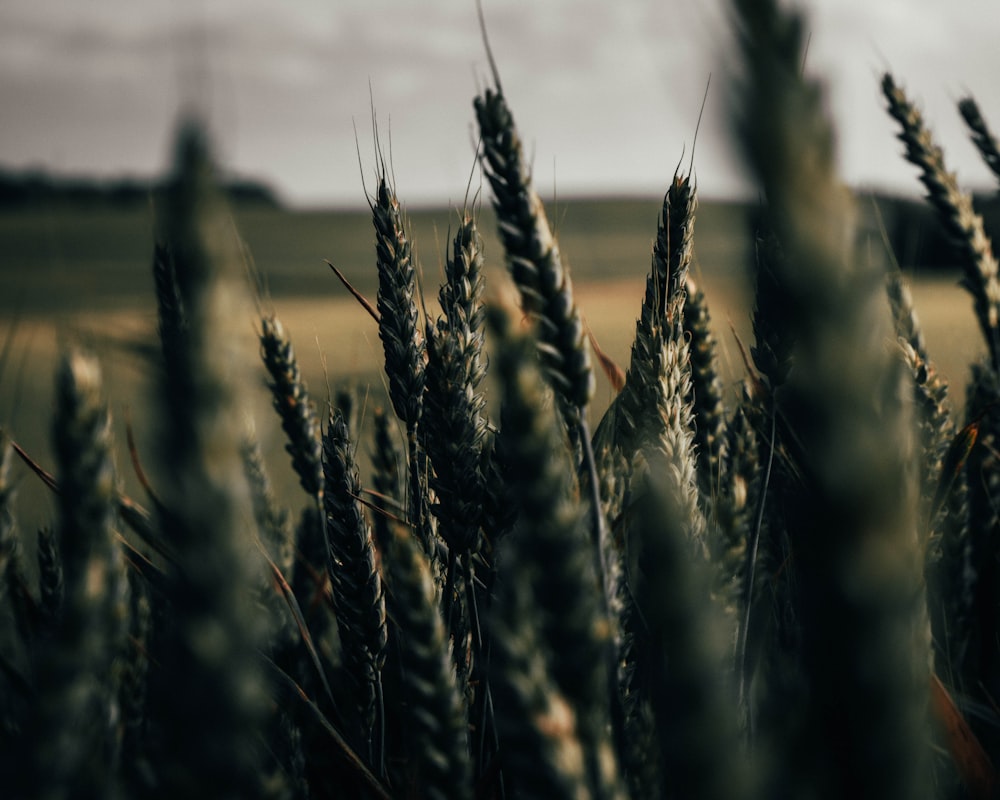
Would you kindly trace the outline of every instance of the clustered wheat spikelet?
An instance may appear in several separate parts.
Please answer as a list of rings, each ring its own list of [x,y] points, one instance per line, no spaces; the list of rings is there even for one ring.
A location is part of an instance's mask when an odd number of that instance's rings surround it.
[[[379,718],[381,698],[381,669],[384,662],[387,640],[385,602],[370,528],[360,503],[360,483],[345,418],[338,410],[331,414],[323,441],[325,482],[324,497],[328,546],[330,554],[328,566],[337,618],[342,657],[351,686],[352,705],[357,709],[356,730],[366,735],[363,751],[373,767],[381,763],[381,747],[378,742],[384,724]]]
[[[416,269],[412,259],[410,242],[406,235],[401,207],[393,189],[384,176],[380,178],[372,208],[376,239],[379,284],[377,309],[380,315],[379,334],[385,353],[385,369],[389,382],[389,396],[397,417],[405,423],[408,429],[418,424],[422,410],[425,360],[424,347],[418,323]]]
[[[306,386],[302,378],[293,346],[280,320],[275,315],[264,317],[261,321],[260,341],[262,358],[270,377],[269,387],[284,430],[288,438],[286,448],[292,458],[293,466],[305,491],[313,497],[321,497],[323,476],[321,452],[322,448],[319,423]]]
[[[689,277],[687,283],[687,300],[682,318],[685,333],[688,338],[691,367],[691,395],[688,399],[694,412],[694,444],[698,465],[699,488],[703,497],[711,498],[718,493],[724,455],[726,422],[723,384],[718,371],[716,350],[717,345],[713,332],[706,298],[702,289]]]
[[[438,602],[439,594],[428,562],[420,546],[407,531],[396,525],[387,555],[387,577],[390,605],[401,639],[400,665],[403,671],[403,692],[413,734],[411,741],[414,774],[420,781],[421,793],[430,798],[468,797],[471,784],[471,772],[462,703],[452,666],[447,637]]]
[[[242,443],[242,454],[244,465],[244,470],[249,487],[254,517],[260,534],[271,558],[285,575],[291,575],[294,569],[295,551],[294,535],[288,511],[278,505],[260,446],[256,438],[251,433]]]
[[[655,389],[660,378],[660,346],[667,337],[665,329],[679,335],[684,306],[687,274],[690,266],[696,192],[688,177],[675,175],[669,190],[665,194],[643,300],[623,389],[615,400],[612,416],[603,431],[599,428],[595,438],[619,450],[629,459],[640,449],[641,443],[656,436],[662,421],[655,412]],[[681,368],[689,372],[689,364],[685,362]]]
[[[419,329],[417,301],[417,275],[411,252],[411,245],[405,230],[402,210],[394,189],[387,181],[383,166],[374,201],[370,203],[376,235],[376,262],[379,284],[377,306],[379,317],[379,336],[383,344],[386,374],[389,386],[389,397],[396,415],[406,426],[408,451],[408,474],[407,513],[427,553],[431,553],[433,546],[429,525],[427,502],[420,486],[425,479],[419,429],[423,410],[424,389],[426,378],[426,343]]]
[[[427,389],[425,397],[425,440],[433,471],[429,484],[439,500],[432,509],[440,521],[439,532],[449,548],[461,554],[474,548],[480,530],[484,483],[482,471],[483,448],[487,438],[484,396],[479,387],[484,376],[483,347],[484,341],[482,300],[483,286],[481,241],[473,220],[467,218],[460,227],[454,242],[454,256],[446,261],[447,280],[440,290],[440,301],[444,316],[434,325],[427,325]]]

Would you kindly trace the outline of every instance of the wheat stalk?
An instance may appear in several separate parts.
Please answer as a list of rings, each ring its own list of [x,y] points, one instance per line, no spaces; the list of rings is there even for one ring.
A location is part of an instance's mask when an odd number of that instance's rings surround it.
[[[505,446],[512,480],[511,490],[519,511],[517,527],[518,548],[517,569],[530,571],[540,633],[549,646],[549,670],[557,690],[574,711],[577,731],[584,753],[588,780],[595,798],[618,796],[621,791],[608,736],[610,716],[607,693],[611,651],[610,622],[605,612],[604,588],[595,569],[591,542],[584,523],[583,508],[573,500],[574,482],[569,448],[550,410],[545,409],[543,383],[532,364],[530,340],[514,338],[508,318],[500,312],[491,314],[498,337],[497,370],[503,389]],[[500,581],[504,579],[508,565],[501,563]]]
[[[739,0],[734,4],[742,25],[741,46],[747,70],[739,126],[747,159],[764,188],[775,230],[786,254],[774,275],[792,301],[787,320],[792,333],[794,366],[776,400],[778,418],[804,485],[789,532],[799,579],[803,673],[810,689],[803,734],[793,745],[792,771],[779,779],[817,796],[918,797],[926,792],[929,635],[916,540],[915,487],[909,463],[913,447],[908,407],[901,399],[901,364],[886,353],[881,338],[890,331],[877,276],[851,264],[852,210],[834,171],[833,131],[823,111],[821,88],[800,74],[804,32],[801,17],[780,11],[772,0]]]
[[[264,711],[264,691],[256,660],[260,629],[245,588],[255,582],[248,543],[244,537],[240,510],[247,497],[242,471],[239,403],[244,388],[237,366],[246,362],[239,345],[248,308],[238,250],[214,183],[213,171],[203,131],[190,123],[179,131],[175,172],[167,192],[162,225],[165,239],[173,254],[179,290],[188,322],[188,335],[175,367],[166,372],[161,390],[164,399],[162,439],[169,484],[164,486],[165,510],[161,522],[176,554],[176,570],[168,576],[168,591],[174,626],[162,651],[164,671],[187,688],[181,696],[158,697],[155,706],[165,749],[172,757],[160,773],[165,790],[175,794],[208,793],[218,797],[254,797],[260,792],[254,744]]]
[[[115,734],[109,722],[117,715],[118,703],[111,684],[113,659],[123,634],[120,624],[125,583],[121,554],[113,534],[115,487],[111,455],[110,422],[101,397],[101,374],[96,360],[79,352],[68,353],[57,375],[57,405],[53,434],[58,466],[60,516],[59,543],[64,573],[64,600],[50,639],[41,646],[37,665],[39,701],[28,729],[32,774],[39,797],[66,797],[74,792],[100,793],[114,772]]]

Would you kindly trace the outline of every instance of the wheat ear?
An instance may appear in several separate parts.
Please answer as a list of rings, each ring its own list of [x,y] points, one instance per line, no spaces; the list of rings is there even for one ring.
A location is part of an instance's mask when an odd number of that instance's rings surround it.
[[[738,126],[747,160],[763,187],[776,234],[786,254],[773,274],[791,301],[786,318],[792,336],[794,365],[774,402],[789,454],[804,484],[788,530],[799,582],[803,673],[809,685],[802,736],[785,744],[794,754],[779,781],[816,796],[921,797],[926,793],[928,754],[926,742],[930,648],[914,510],[912,418],[903,397],[902,366],[882,345],[890,323],[876,272],[853,264],[853,213],[848,194],[835,175],[832,128],[824,112],[822,87],[802,76],[803,20],[769,0],[735,0],[746,72]]]
[[[392,426],[389,416],[383,408],[376,408],[373,417],[373,440],[371,482],[376,510],[373,517],[373,532],[379,548],[384,549],[388,546],[389,536],[388,515],[395,515],[402,504],[404,493],[402,482],[402,475],[404,456],[393,437]]]
[[[903,360],[912,376],[912,388],[920,452],[919,475],[921,487],[920,510],[920,532],[925,548],[925,562],[937,674],[945,676],[952,687],[963,687],[968,677],[966,658],[972,638],[971,616],[975,583],[969,522],[968,482],[964,462],[955,459],[957,454],[969,456],[971,429],[956,432],[946,397],[947,386],[937,374],[932,364],[924,360],[902,336],[900,346]]]
[[[384,775],[383,752],[384,723],[381,706],[382,697],[381,670],[385,659],[387,640],[385,603],[381,577],[376,566],[376,555],[370,527],[359,499],[361,488],[345,417],[338,410],[331,413],[323,443],[325,482],[324,500],[330,561],[328,565],[341,644],[341,658],[352,687],[353,705],[357,712],[354,728],[362,737],[363,751],[377,776]]]
[[[419,780],[422,796],[438,799],[471,797],[472,791],[468,736],[461,697],[455,678],[446,630],[440,613],[439,596],[429,563],[422,551],[422,547],[404,527],[393,523],[390,546],[383,565],[389,590],[389,608],[401,642],[400,655],[403,689],[408,715],[408,740],[414,762],[412,767]]]
[[[188,335],[174,367],[165,373],[161,393],[164,398],[162,440],[168,481],[163,491],[166,508],[161,522],[174,547],[177,569],[169,575],[168,591],[175,624],[163,649],[163,670],[186,687],[183,694],[157,698],[156,707],[164,751],[171,754],[161,773],[165,792],[179,796],[202,792],[218,797],[255,797],[259,791],[256,739],[265,708],[265,693],[257,662],[261,631],[246,588],[254,583],[258,565],[251,561],[252,545],[245,539],[242,508],[247,499],[240,449],[242,434],[239,407],[245,384],[235,365],[246,363],[241,343],[249,310],[240,256],[215,180],[205,134],[197,124],[187,123],[179,130],[175,172],[168,185],[162,221],[163,235],[174,259],[179,291],[188,321]]]
[[[493,203],[510,273],[520,292],[523,307],[534,319],[537,327],[538,351],[547,376],[559,396],[570,408],[581,409],[587,406],[593,394],[595,382],[588,345],[579,310],[575,303],[569,271],[563,262],[540,198],[533,187],[519,135],[502,90],[488,88],[474,103],[482,141],[484,169],[494,195]]]
[[[153,605],[149,598],[151,590],[134,569],[127,572],[129,584],[128,644],[122,660],[119,694],[122,717],[122,745],[121,762],[126,784],[134,794],[139,794],[148,776],[143,774],[146,764],[145,753],[149,731],[148,701],[150,666],[150,648],[153,637]]]
[[[694,415],[694,445],[698,470],[698,486],[706,507],[720,491],[722,465],[724,460],[726,420],[722,381],[720,377],[717,355],[717,343],[712,329],[707,299],[702,291],[689,276],[686,289],[687,298],[683,315],[683,327],[689,342],[692,393],[689,399]]]
[[[65,591],[64,572],[58,537],[51,528],[46,527],[39,530],[37,541],[37,554],[39,581],[39,612],[44,628],[50,633],[54,630],[62,615]]]
[[[485,368],[482,351],[484,341],[482,299],[483,286],[481,241],[472,219],[465,219],[454,239],[453,256],[446,261],[446,281],[439,294],[444,316],[434,325],[427,325],[427,389],[425,397],[425,417],[427,450],[434,470],[430,483],[438,502],[432,509],[440,522],[438,531],[451,550],[460,555],[475,548],[478,540],[485,487],[481,467],[483,446],[487,436],[484,395],[479,391]]]
[[[78,351],[67,354],[57,374],[56,407],[53,437],[58,466],[60,518],[59,543],[64,570],[64,602],[52,638],[41,648],[37,687],[40,700],[30,728],[35,782],[40,797],[62,797],[74,792],[99,794],[113,773],[114,734],[108,722],[118,714],[117,696],[111,682],[113,659],[123,637],[122,625],[125,578],[121,553],[114,537],[115,478],[111,455],[110,422],[101,395],[101,374],[96,360]]]
[[[968,97],[963,99],[958,103],[959,110],[970,131],[971,139],[979,151],[985,163],[998,179],[1000,179],[1000,146],[985,121],[974,98]]]
[[[511,488],[519,513],[517,528],[518,548],[517,569],[530,571],[534,601],[540,620],[540,633],[549,645],[549,671],[560,694],[575,712],[577,733],[584,750],[587,775],[595,797],[611,797],[619,794],[618,778],[608,734],[610,719],[607,691],[611,661],[610,623],[605,613],[604,588],[596,571],[581,505],[573,498],[575,483],[571,452],[551,410],[545,407],[544,385],[531,357],[531,340],[513,336],[508,316],[494,310],[490,317],[498,336],[497,366],[503,392],[505,449],[512,479]],[[501,563],[500,581],[512,566]]]
[[[967,422],[978,426],[978,436],[969,452],[966,465],[969,509],[970,560],[975,572],[974,581],[970,656],[976,654],[963,671],[962,682],[966,687],[980,686],[984,698],[1000,690],[1000,646],[997,639],[1000,622],[997,602],[1000,595],[1000,569],[998,562],[1000,535],[1000,458],[997,453],[1000,442],[1000,417],[996,405],[1000,392],[1000,379],[992,364],[974,363],[967,391]]]
[[[526,797],[577,799],[591,796],[584,751],[579,736],[575,712],[551,677],[545,653],[545,642],[536,610],[533,584],[538,580],[537,563],[531,557],[528,543],[519,546],[514,536],[504,540],[502,557],[508,577],[500,583],[489,620],[490,639],[493,643],[490,665],[490,682],[494,692],[498,735],[504,759],[503,777],[504,785]]]
[[[410,521],[426,552],[431,554],[432,544],[422,466],[424,459],[418,430],[422,416],[426,361],[426,345],[419,329],[417,301],[418,293],[416,269],[412,259],[411,244],[405,230],[402,210],[393,188],[383,174],[380,178],[376,194],[371,206],[376,237],[376,260],[379,284],[377,303],[379,315],[379,335],[382,342],[385,360],[385,372],[389,382],[389,395],[393,410],[406,427],[408,451],[408,481],[407,504]]]
[[[882,88],[890,114],[900,126],[899,139],[906,145],[906,159],[921,169],[920,179],[946,230],[961,254],[964,273],[963,286],[972,294],[977,318],[995,368],[1000,369],[1000,268],[984,229],[982,217],[975,212],[971,196],[959,189],[955,175],[947,170],[941,148],[937,146],[920,113],[887,72],[882,79]]]
[[[683,314],[687,276],[690,265],[696,192],[689,178],[676,174],[664,196],[647,280],[624,386],[615,401],[613,415],[606,424],[602,421],[608,440],[628,458],[632,457],[646,441],[658,434],[662,421],[653,410],[655,405],[654,394],[659,381],[660,349],[669,314],[677,314],[675,331],[679,331],[680,318]],[[600,426],[595,443],[602,432]],[[689,370],[689,365],[685,364],[682,369]]]
[[[241,448],[244,472],[249,487],[254,518],[269,555],[284,575],[290,576],[294,570],[295,548],[294,534],[288,510],[278,505],[260,446],[256,437],[251,433],[244,438]]]
[[[268,384],[272,394],[272,400],[288,440],[286,448],[292,459],[292,464],[303,488],[317,503],[321,502],[323,481],[321,433],[315,408],[309,397],[308,389],[302,377],[291,341],[279,319],[273,314],[262,319],[260,337],[261,355],[270,379]]]

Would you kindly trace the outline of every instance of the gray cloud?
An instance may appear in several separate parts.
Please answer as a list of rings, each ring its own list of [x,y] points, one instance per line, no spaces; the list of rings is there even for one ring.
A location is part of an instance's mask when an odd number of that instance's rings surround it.
[[[0,102],[7,111],[0,133],[0,164],[49,163],[63,169],[151,173],[163,167],[173,118],[185,103],[205,109],[227,167],[276,179],[291,198],[304,202],[361,202],[354,133],[357,124],[363,159],[371,170],[369,104],[373,98],[384,133],[390,129],[400,192],[417,200],[461,196],[472,161],[472,95],[489,76],[472,2],[381,0],[296,0],[174,0],[78,2],[74,0],[9,0],[0,6]],[[722,0],[623,0],[615,5],[602,0],[492,0],[485,11],[505,87],[531,152],[540,185],[564,192],[659,191],[684,151],[690,152],[702,93],[710,72],[714,81],[699,138],[696,166],[703,194],[725,194],[744,189],[728,136],[730,91],[724,78],[732,49]],[[837,120],[844,175],[851,181],[917,189],[913,170],[902,161],[878,94],[878,73],[888,65],[921,101],[955,168],[971,181],[985,179],[953,109],[956,98],[970,89],[1000,126],[1000,88],[995,85],[1000,20],[988,0],[945,5],[933,0],[812,0],[808,67],[828,77],[831,111]]]

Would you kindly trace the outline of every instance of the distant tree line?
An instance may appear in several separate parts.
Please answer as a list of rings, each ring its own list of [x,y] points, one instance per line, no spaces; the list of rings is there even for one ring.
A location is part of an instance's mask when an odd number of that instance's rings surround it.
[[[934,210],[924,198],[880,193],[860,192],[855,199],[859,215],[859,233],[871,258],[889,260],[889,251],[903,268],[948,269],[956,266],[956,250]],[[983,217],[986,232],[995,242],[1000,236],[1000,196],[996,193],[974,194],[975,211]],[[751,230],[758,236],[766,235],[767,226],[765,209],[749,209]]]
[[[863,232],[867,231],[874,243],[878,243],[882,235],[879,224],[879,215],[896,259],[904,267],[952,268],[956,263],[956,251],[934,209],[924,199],[884,195],[862,196],[858,200]],[[974,208],[983,218],[987,234],[995,241],[1000,234],[1000,197],[995,192],[974,195]],[[878,213],[874,210],[872,199],[878,208]]]
[[[105,179],[54,175],[42,169],[14,170],[0,168],[0,210],[27,209],[56,204],[94,205],[124,208],[147,203],[162,190],[162,181],[158,179],[122,178]],[[280,207],[282,203],[276,191],[265,183],[251,179],[233,178],[224,182],[224,189],[234,204]]]

